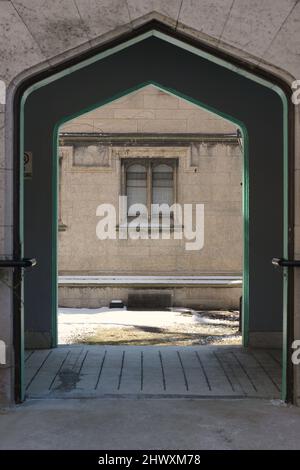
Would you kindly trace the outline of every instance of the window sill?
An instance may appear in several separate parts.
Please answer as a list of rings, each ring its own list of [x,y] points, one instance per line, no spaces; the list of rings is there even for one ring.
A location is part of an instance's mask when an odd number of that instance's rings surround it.
[[[116,231],[118,231],[126,229],[130,232],[130,229],[138,232],[141,231],[146,231],[148,228],[148,233],[151,233],[152,229],[154,231],[159,231],[159,233],[167,231],[174,232],[182,231],[185,227],[182,225],[170,225],[172,226],[167,225],[148,223],[150,224],[142,224],[137,227],[129,227],[130,222],[126,224],[117,225],[116,227]]]

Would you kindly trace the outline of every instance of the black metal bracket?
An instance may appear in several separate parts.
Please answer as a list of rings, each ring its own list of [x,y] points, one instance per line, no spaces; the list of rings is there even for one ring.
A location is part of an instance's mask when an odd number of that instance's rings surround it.
[[[272,264],[278,267],[300,267],[300,260],[288,260],[281,258],[273,258],[272,260]]]
[[[34,258],[23,258],[25,259],[17,260],[0,260],[0,268],[27,268],[35,266],[37,263],[36,259]]]

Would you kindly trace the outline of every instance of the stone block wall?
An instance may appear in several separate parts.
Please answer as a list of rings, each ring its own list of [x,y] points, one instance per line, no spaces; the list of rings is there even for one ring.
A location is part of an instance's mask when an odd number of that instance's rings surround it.
[[[177,307],[192,308],[198,310],[211,309],[209,310],[222,309],[239,309],[239,299],[242,294],[242,289],[239,287],[191,287],[147,288],[122,287],[104,286],[100,287],[92,286],[80,287],[75,285],[71,286],[61,285],[59,288],[59,303],[61,307],[75,308],[93,308],[108,307],[111,300],[115,299],[122,300],[127,307],[128,303],[128,298],[131,293],[141,293],[145,295],[157,296],[166,293],[170,296],[171,300],[169,307]],[[143,307],[151,309],[151,304],[145,304]]]

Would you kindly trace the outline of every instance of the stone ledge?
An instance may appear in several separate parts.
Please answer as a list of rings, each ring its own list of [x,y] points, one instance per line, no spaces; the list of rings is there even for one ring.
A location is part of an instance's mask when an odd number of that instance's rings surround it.
[[[117,287],[132,287],[136,288],[143,287],[198,287],[219,287],[242,288],[242,276],[78,276],[59,276],[58,281],[58,287],[106,287],[110,286]]]

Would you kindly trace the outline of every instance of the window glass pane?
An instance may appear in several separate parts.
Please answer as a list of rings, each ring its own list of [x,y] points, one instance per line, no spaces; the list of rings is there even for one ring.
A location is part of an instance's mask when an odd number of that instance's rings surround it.
[[[170,206],[173,204],[173,170],[172,166],[165,164],[154,165],[152,172],[152,204],[162,204],[164,203]]]
[[[133,214],[130,211],[130,207],[134,204],[142,204],[147,205],[147,177],[146,166],[139,164],[132,164],[127,168],[126,177],[126,189],[128,209],[128,215],[132,216],[136,215],[135,210]]]

